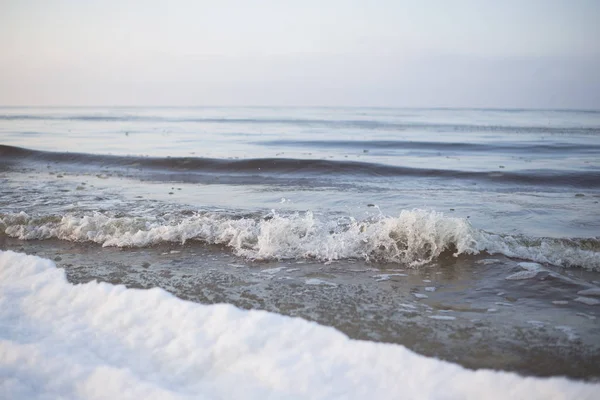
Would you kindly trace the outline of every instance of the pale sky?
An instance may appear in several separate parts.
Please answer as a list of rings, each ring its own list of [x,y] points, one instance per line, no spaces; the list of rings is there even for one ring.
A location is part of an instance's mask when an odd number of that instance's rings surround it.
[[[0,105],[175,105],[370,106],[412,107],[447,107],[572,108],[600,109],[600,0],[362,0],[301,0],[237,0],[112,1],[108,0],[0,0]]]

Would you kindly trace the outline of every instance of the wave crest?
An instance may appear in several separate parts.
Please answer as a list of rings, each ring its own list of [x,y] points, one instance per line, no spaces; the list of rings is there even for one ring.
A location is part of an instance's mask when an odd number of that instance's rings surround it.
[[[415,267],[429,263],[446,253],[456,256],[463,254],[493,253],[566,267],[577,266],[600,271],[600,239],[568,239],[534,238],[493,234],[475,228],[465,219],[444,216],[441,212],[417,210],[403,210],[397,217],[381,216],[359,221],[353,218],[330,219],[317,217],[311,212],[281,215],[274,211],[262,217],[240,217],[216,213],[199,213],[189,216],[168,216],[148,218],[134,217],[115,217],[100,213],[81,216],[74,215],[34,217],[24,213],[0,215],[0,228],[6,235],[24,240],[56,238],[71,241],[90,241],[106,246],[129,247],[143,247],[166,242],[181,243],[192,240],[229,247],[237,255],[256,260],[291,259],[307,258],[325,261],[355,258],[369,261],[398,263]]]

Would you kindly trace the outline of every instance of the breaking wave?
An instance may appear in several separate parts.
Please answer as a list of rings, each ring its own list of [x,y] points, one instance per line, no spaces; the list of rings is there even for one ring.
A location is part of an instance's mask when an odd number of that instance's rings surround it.
[[[183,243],[191,241],[227,246],[237,255],[256,260],[295,259],[313,259],[324,261],[355,258],[368,261],[398,263],[415,267],[432,262],[444,254],[453,255],[486,253],[497,254],[565,267],[578,267],[600,271],[600,238],[580,239],[531,238],[522,236],[499,235],[476,229],[465,219],[445,216],[441,213],[422,210],[404,210],[397,217],[381,216],[359,221],[353,218],[328,219],[319,217],[310,212],[281,215],[273,211],[265,216],[244,217],[228,214],[204,212],[189,216],[174,215],[158,217],[144,217],[112,216],[105,214],[49,216],[37,217],[25,213],[11,214],[0,214],[0,231],[11,237],[27,240],[56,238],[69,241],[94,242],[103,246],[142,247],[163,243]]]

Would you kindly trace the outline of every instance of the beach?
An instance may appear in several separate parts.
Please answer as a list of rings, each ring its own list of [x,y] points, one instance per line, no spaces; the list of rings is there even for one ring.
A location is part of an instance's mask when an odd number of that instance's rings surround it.
[[[65,272],[64,291],[83,291],[96,280],[134,297],[159,288],[175,296],[169,299],[182,307],[230,305],[243,314],[258,309],[287,327],[280,315],[318,323],[318,328],[352,339],[351,348],[377,344],[414,351],[419,359],[450,362],[466,368],[464,374],[493,370],[535,377],[563,377],[590,382],[590,396],[600,376],[600,295],[600,113],[588,111],[456,109],[334,108],[7,108],[0,108],[0,248],[5,256],[14,252],[41,257]],[[38,264],[11,255],[6,272],[18,262]],[[2,300],[10,303],[13,290],[5,289]],[[128,318],[142,318],[133,307]]]

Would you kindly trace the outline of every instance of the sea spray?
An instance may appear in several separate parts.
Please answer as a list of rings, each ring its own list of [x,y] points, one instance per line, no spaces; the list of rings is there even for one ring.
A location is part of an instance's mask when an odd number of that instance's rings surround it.
[[[499,235],[475,228],[465,218],[449,217],[434,211],[416,209],[401,211],[398,216],[380,215],[361,220],[350,217],[335,217],[318,216],[311,212],[283,214],[274,211],[258,216],[239,216],[216,212],[200,212],[184,216],[175,214],[147,217],[113,216],[98,212],[87,215],[68,214],[61,216],[31,216],[25,213],[0,214],[0,230],[6,235],[24,240],[56,238],[69,241],[94,242],[105,246],[128,247],[143,247],[166,242],[183,244],[190,241],[228,246],[237,255],[256,260],[291,259],[313,259],[324,261],[357,258],[375,262],[397,263],[414,267],[430,263],[445,253],[457,256],[463,254],[493,253],[566,267],[581,267],[592,270],[600,270],[600,245],[596,239],[577,239],[530,238],[521,236]]]

